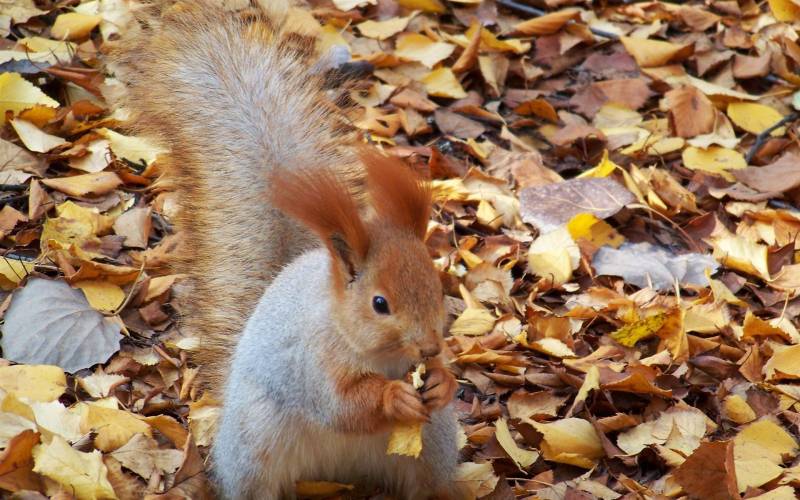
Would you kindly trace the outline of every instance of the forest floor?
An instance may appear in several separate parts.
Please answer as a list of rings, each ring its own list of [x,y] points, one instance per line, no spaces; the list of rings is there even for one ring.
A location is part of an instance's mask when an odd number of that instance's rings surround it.
[[[794,499],[800,487],[800,241],[800,113],[800,3],[792,0],[657,1],[499,0],[311,0],[291,12],[290,21],[324,52],[346,48],[365,73],[349,90],[349,119],[367,138],[431,178],[437,204],[427,241],[443,280],[450,319],[448,350],[460,384],[457,404],[464,430],[460,479],[479,497],[497,499],[735,498]],[[170,291],[181,280],[167,266],[178,239],[171,225],[178,202],[160,178],[164,151],[126,131],[123,111],[109,108],[114,95],[125,90],[104,63],[104,55],[131,19],[128,0],[0,0],[0,239],[0,314],[4,314],[0,381],[0,490],[17,498],[205,498],[213,495],[204,467],[220,408],[197,388],[203,370],[190,362],[199,340],[180,332]],[[349,484],[301,483],[304,497],[344,498],[352,494]]]

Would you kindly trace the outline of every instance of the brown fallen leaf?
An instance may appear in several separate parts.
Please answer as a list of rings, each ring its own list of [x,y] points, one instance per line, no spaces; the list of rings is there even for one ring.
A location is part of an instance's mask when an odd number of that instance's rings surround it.
[[[116,189],[123,182],[116,173],[110,172],[97,172],[99,173],[78,175],[69,177],[49,179],[43,179],[41,182],[47,186],[69,195],[79,197],[86,196],[90,194],[98,195],[107,193]]]
[[[676,136],[690,138],[713,131],[716,117],[716,109],[710,99],[695,87],[688,85],[666,92],[662,108],[669,111],[671,126]]]
[[[674,471],[673,476],[686,493],[694,497],[715,500],[740,499],[736,485],[736,479],[733,454],[734,446],[732,441],[717,441],[715,442],[704,442]]]
[[[40,441],[40,434],[31,430],[25,430],[10,440],[4,451],[0,455],[0,488],[7,491],[16,492],[23,490],[39,491],[43,486],[41,477],[33,471],[34,464],[32,450]]]

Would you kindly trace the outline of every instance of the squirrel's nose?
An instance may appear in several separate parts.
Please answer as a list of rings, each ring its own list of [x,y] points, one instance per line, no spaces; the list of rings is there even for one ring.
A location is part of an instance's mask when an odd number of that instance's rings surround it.
[[[421,356],[425,358],[431,358],[437,356],[441,351],[441,347],[439,343],[431,344],[430,345],[422,346],[420,349]]]

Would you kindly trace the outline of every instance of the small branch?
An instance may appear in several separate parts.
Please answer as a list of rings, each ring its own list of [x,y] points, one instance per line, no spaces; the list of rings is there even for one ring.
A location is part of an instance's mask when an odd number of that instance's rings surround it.
[[[511,10],[526,14],[535,17],[540,17],[548,14],[545,11],[531,6],[519,3],[514,0],[497,0],[497,4],[501,5]],[[590,32],[596,36],[615,40],[620,39],[618,34],[599,29],[590,27],[589,28]]]
[[[745,158],[747,164],[749,165],[751,161],[765,143],[771,133],[775,130],[795,120],[800,116],[797,112],[793,112],[783,118],[757,135],[754,144],[752,145]]]

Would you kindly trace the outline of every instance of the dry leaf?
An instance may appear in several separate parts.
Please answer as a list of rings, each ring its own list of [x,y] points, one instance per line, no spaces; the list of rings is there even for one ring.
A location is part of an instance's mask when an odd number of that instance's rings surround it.
[[[534,423],[533,427],[543,435],[541,446],[543,457],[547,460],[573,465],[588,469],[593,468],[597,463],[599,459],[605,456],[605,452],[595,429],[590,422],[577,418],[565,418],[549,423]]]
[[[74,494],[77,499],[82,500],[87,499],[116,498],[114,491],[108,480],[106,467],[103,463],[101,453],[95,450],[91,453],[85,453],[74,450],[65,440],[55,435],[50,443],[37,445],[33,450],[35,465],[33,470],[55,481]]]
[[[62,369],[56,366],[44,365],[16,365],[0,367],[0,388],[6,393],[32,401],[48,402],[56,399],[66,390],[66,378]]]
[[[518,466],[522,470],[526,469],[534,463],[539,458],[539,453],[534,450],[526,450],[519,447],[514,440],[510,432],[506,419],[500,418],[495,423],[495,436],[499,444]]]
[[[56,365],[71,373],[106,361],[119,347],[119,326],[108,320],[90,306],[81,292],[73,289],[63,282],[32,278],[23,289],[15,293],[10,306],[5,314],[5,322],[1,344],[6,358],[22,363]]]
[[[45,133],[38,128],[33,124],[27,121],[19,119],[13,119],[11,124],[23,143],[30,151],[39,152],[46,152],[69,142],[59,137]]]

